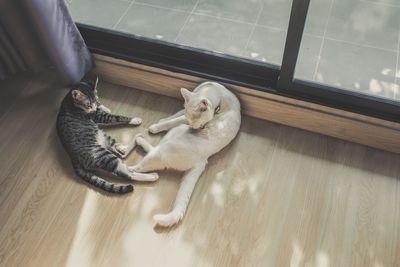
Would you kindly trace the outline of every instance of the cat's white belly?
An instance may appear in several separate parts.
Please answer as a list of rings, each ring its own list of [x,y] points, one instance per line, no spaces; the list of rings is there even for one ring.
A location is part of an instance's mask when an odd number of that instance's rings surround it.
[[[188,125],[180,125],[170,130],[167,134],[162,140],[157,148],[167,168],[170,168],[183,171],[192,168],[195,164],[201,160],[207,159],[207,156],[204,155],[202,147],[206,142],[199,137],[192,134],[192,131]],[[193,145],[189,146],[187,145],[188,143]]]
[[[106,148],[107,147],[106,144],[106,139],[103,131],[99,129],[97,133],[96,139],[99,145]]]
[[[235,123],[231,125],[227,125],[224,121],[216,122],[216,125],[212,125],[202,130],[192,130],[188,125],[184,124],[178,126],[170,130],[162,140],[157,148],[167,168],[171,168],[179,170],[187,170],[192,168],[196,163],[206,161],[211,156],[219,151],[232,141],[232,139],[236,136],[240,123],[240,116],[239,120]]]

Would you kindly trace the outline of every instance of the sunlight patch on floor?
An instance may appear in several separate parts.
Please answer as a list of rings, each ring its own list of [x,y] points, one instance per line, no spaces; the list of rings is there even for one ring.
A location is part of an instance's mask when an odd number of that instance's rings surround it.
[[[87,234],[93,221],[97,207],[97,199],[100,195],[92,190],[88,189],[85,198],[83,207],[79,217],[79,219],[76,233],[73,240],[70,250],[67,262],[65,267],[88,266],[94,266],[91,260],[91,251],[94,245],[84,241]]]

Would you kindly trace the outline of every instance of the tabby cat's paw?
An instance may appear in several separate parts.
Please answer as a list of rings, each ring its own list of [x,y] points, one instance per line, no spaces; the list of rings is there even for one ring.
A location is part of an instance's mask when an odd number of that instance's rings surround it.
[[[127,149],[126,146],[123,145],[118,143],[119,144],[115,144],[115,146],[116,152],[121,153],[119,154],[123,155],[127,153]]]
[[[129,124],[134,125],[140,125],[142,123],[142,119],[137,117],[136,118],[132,118],[129,123]]]
[[[162,131],[158,125],[156,124],[154,124],[149,127],[149,132],[153,134],[156,134]]]
[[[183,217],[183,213],[181,212],[175,212],[173,211],[167,214],[157,214],[153,216],[153,218],[156,223],[156,225],[164,227],[170,227],[178,223]]]

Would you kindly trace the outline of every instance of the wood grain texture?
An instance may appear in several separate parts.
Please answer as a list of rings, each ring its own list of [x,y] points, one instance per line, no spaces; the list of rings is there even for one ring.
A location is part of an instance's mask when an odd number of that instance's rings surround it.
[[[243,87],[225,84],[229,88],[237,94],[241,101],[244,114],[254,117],[295,127],[378,148],[397,153],[400,153],[400,124],[366,116],[285,97],[249,89]],[[205,79],[151,67],[104,56],[96,55],[96,71],[102,79],[114,83],[164,95],[180,98],[179,88],[183,87],[192,89]]]
[[[92,189],[75,177],[68,158],[57,139],[55,129],[56,113],[66,90],[57,88],[40,79],[0,84],[0,130],[0,267],[26,266],[55,267],[96,266],[140,267],[147,266],[323,266],[400,266],[400,156],[395,154],[245,116],[239,135],[230,146],[210,159],[206,171],[200,179],[192,198],[187,215],[181,224],[171,229],[154,228],[152,215],[169,209],[178,189],[180,173],[169,171],[160,173],[160,180],[155,183],[137,183],[133,194],[118,196],[106,195]],[[106,130],[125,143],[138,132],[144,132],[151,143],[156,144],[161,136],[147,135],[147,127],[152,123],[179,110],[183,104],[175,99],[102,82],[99,86],[100,96],[104,103],[117,113],[143,117],[144,123],[139,127],[124,127]],[[136,163],[143,154],[139,149],[126,160],[130,164]],[[9,91],[15,91],[14,97],[9,97]]]

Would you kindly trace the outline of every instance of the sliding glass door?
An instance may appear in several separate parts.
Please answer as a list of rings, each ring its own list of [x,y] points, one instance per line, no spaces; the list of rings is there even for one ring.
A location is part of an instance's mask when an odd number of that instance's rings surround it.
[[[252,88],[393,121],[400,121],[398,67],[400,19],[400,5],[394,0],[217,0],[67,0],[70,10],[91,50],[95,52],[141,63]]]
[[[121,0],[70,0],[70,11],[77,22],[153,39],[205,50],[223,54],[272,64],[280,66],[282,58],[290,12],[291,0],[137,0],[133,1]]]
[[[295,79],[303,79],[343,89],[388,99],[396,100],[400,99],[398,78],[399,72],[398,66],[400,17],[400,1],[392,0],[374,0],[370,1],[348,0],[311,0],[311,6],[308,13],[307,22],[312,21],[318,25],[318,29],[307,23],[301,46],[309,48],[309,61],[314,61],[306,66],[299,63],[296,69]],[[300,58],[305,57],[304,48],[300,52]],[[314,3],[320,7],[312,9]]]

